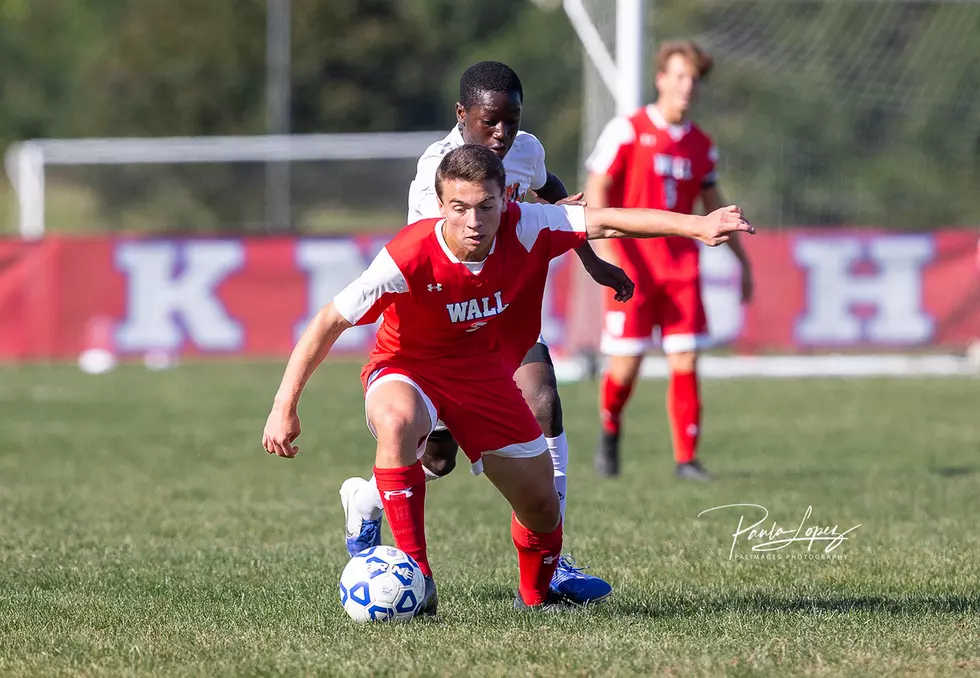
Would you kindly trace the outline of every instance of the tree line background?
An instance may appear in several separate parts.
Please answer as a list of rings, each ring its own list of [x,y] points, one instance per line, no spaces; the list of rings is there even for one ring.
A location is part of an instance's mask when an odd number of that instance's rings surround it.
[[[705,88],[695,116],[720,145],[725,193],[748,207],[758,222],[774,225],[870,225],[909,229],[977,224],[980,160],[980,7],[964,3],[736,0],[661,1],[651,6],[650,45],[664,38],[695,36],[715,53],[718,67]],[[262,134],[265,130],[266,0],[0,0],[0,146],[29,138]],[[292,131],[298,133],[436,130],[451,127],[460,73],[473,61],[495,57],[518,71],[525,86],[524,128],[540,136],[547,150],[550,168],[572,185],[579,184],[582,118],[591,103],[583,100],[583,54],[564,12],[522,0],[292,0]],[[262,166],[148,167],[51,169],[49,181],[49,224],[56,229],[261,230]],[[395,228],[404,209],[406,163],[341,166],[341,162],[293,171],[297,230],[358,227]],[[609,29],[613,0],[593,0]],[[3,186],[0,197],[12,211],[9,187]],[[394,193],[378,203],[377,192]]]

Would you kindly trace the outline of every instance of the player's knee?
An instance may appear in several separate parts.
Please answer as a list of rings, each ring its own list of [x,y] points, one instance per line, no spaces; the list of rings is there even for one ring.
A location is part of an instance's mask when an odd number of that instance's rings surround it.
[[[446,476],[456,468],[456,458],[459,446],[447,431],[438,431],[430,435],[422,459],[422,465],[433,474],[440,477]]]
[[[559,525],[561,518],[559,501],[557,495],[552,486],[552,491],[542,493],[536,497],[528,499],[517,516],[523,525],[533,532],[546,533],[554,531]]]
[[[561,401],[556,386],[549,384],[541,384],[532,391],[531,396],[528,400],[532,413],[540,426],[545,436],[550,437],[559,436],[563,428]]]
[[[617,384],[626,385],[634,383],[638,375],[643,359],[643,355],[637,356],[613,356],[609,359],[608,364],[607,371],[609,375]]]
[[[370,419],[380,441],[382,440],[394,442],[404,441],[411,442],[419,441],[428,431],[428,420],[428,412],[420,412],[410,403],[395,401],[380,403],[371,408]]]
[[[697,351],[683,351],[685,352],[672,353],[667,355],[667,361],[671,371],[677,373],[690,373],[696,370],[698,355]]]

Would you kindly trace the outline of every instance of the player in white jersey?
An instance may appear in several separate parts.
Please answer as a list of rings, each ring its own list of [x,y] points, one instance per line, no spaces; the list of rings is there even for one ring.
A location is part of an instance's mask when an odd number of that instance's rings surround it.
[[[486,146],[502,159],[506,174],[506,200],[526,200],[532,191],[539,201],[556,203],[570,198],[562,182],[546,170],[544,147],[534,135],[519,130],[523,103],[523,89],[515,72],[502,63],[489,61],[470,66],[460,80],[460,99],[456,106],[457,126],[442,140],[431,145],[419,160],[416,178],[410,186],[408,223],[441,216],[435,185],[436,170],[446,153],[467,143]],[[519,351],[513,363],[518,366],[514,377],[543,432],[551,455],[562,517],[564,513],[567,484],[568,447],[563,428],[561,405],[551,356],[536,328],[529,337],[527,326],[514,326],[504,333],[511,352]],[[380,542],[382,503],[375,483],[352,477],[340,488],[347,521],[347,547],[352,556]],[[564,599],[577,604],[593,603],[608,596],[612,588],[604,580],[583,573],[565,556],[552,581],[552,590]],[[422,462],[428,480],[434,480],[454,470],[458,447],[450,432],[440,425],[427,441]],[[622,302],[632,295],[633,283],[622,270],[598,258],[587,243],[574,250],[595,282],[614,289]],[[539,286],[528,293],[528,303],[535,304],[540,317],[545,280],[542,276]]]
[[[555,192],[564,193],[559,200],[568,196],[563,187],[559,187],[561,182],[547,171],[545,161],[545,152],[542,144],[534,135],[518,130],[509,149],[501,144],[501,152],[505,152],[502,158],[507,178],[506,201],[524,201],[530,189],[556,198]],[[435,173],[442,159],[450,151],[465,144],[463,129],[459,123],[440,141],[432,144],[419,159],[417,174],[409,189],[409,201],[408,224],[438,215],[439,206],[434,184]]]

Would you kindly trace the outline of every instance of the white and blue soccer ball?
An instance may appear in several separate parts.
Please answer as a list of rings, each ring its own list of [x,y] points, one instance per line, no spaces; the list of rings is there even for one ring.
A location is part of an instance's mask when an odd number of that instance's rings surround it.
[[[424,576],[415,560],[399,549],[388,546],[376,546],[366,550],[351,559],[342,573],[339,586],[341,604],[349,616],[357,623],[381,621],[408,621],[415,617],[422,607],[425,588]]]

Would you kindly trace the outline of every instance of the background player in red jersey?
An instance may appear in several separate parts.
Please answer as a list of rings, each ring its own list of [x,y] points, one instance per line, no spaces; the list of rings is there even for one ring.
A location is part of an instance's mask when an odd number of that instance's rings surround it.
[[[472,463],[483,458],[485,474],[512,506],[511,531],[518,554],[520,581],[515,608],[559,605],[549,588],[562,547],[561,517],[551,461],[541,430],[512,377],[516,366],[502,349],[501,335],[507,314],[525,313],[527,322],[540,322],[540,307],[521,304],[521,296],[554,258],[590,239],[681,234],[716,245],[727,240],[730,232],[752,230],[736,207],[724,208],[702,218],[654,210],[591,209],[578,206],[504,204],[505,171],[499,158],[484,146],[466,145],[448,153],[439,166],[436,183],[444,218],[422,220],[403,229],[378,255],[367,270],[315,316],[291,354],[261,439],[266,452],[289,458],[299,451],[293,444],[301,431],[297,408],[304,386],[342,332],[355,325],[371,323],[384,313],[375,348],[362,373],[368,424],[377,440],[375,473],[396,545],[414,558],[426,576],[425,612],[434,613],[438,599],[427,555],[424,527],[425,476],[419,458],[438,418],[446,422]]]
[[[687,239],[669,238],[657,240],[597,243],[598,253],[610,262],[618,263],[636,283],[634,299],[625,307],[614,307],[606,297],[601,351],[609,357],[608,369],[603,376],[600,394],[601,437],[595,465],[599,474],[611,476],[619,473],[619,447],[622,413],[632,391],[645,352],[651,347],[654,327],[659,327],[670,370],[667,405],[678,477],[705,480],[709,477],[695,457],[701,423],[701,412],[697,376],[697,353],[707,340],[707,324],[701,297],[698,244]],[[717,153],[711,139],[687,118],[701,80],[712,68],[712,59],[691,41],[665,43],[657,53],[657,101],[626,117],[617,117],[606,126],[586,164],[590,173],[584,195],[589,206],[614,206],[656,208],[691,214],[698,198],[708,213],[724,204],[717,185]],[[742,302],[750,302],[753,292],[751,265],[737,237],[728,242],[742,266]]]

